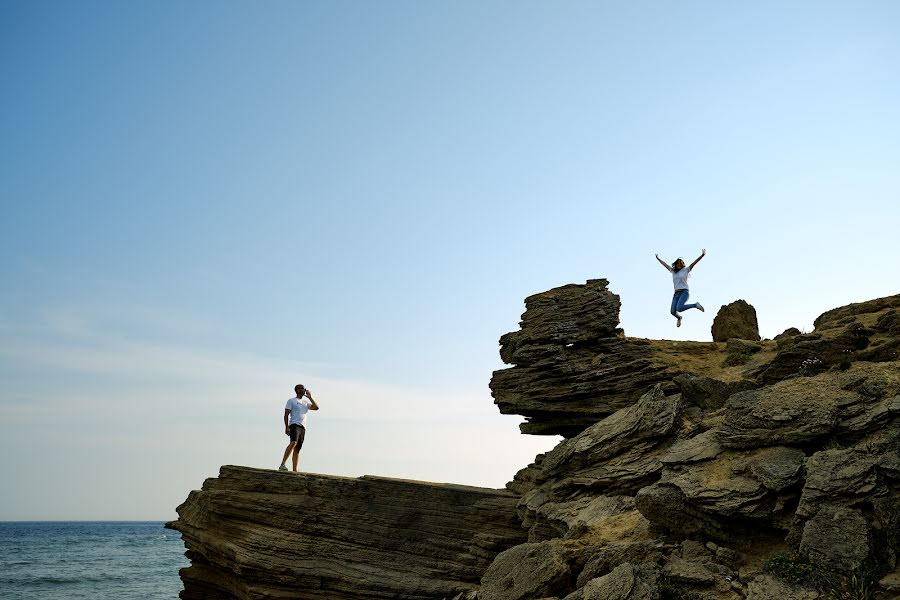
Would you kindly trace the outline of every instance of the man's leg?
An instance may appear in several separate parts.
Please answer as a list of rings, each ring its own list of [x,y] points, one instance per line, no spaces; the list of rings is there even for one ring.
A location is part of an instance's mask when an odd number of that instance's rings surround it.
[[[285,465],[289,455],[290,455],[291,451],[295,448],[296,444],[294,441],[290,441],[285,450],[282,461],[281,460],[281,465]]]
[[[301,426],[296,426],[296,443],[293,452],[292,461],[293,471],[297,472],[299,453],[305,439],[305,427]]]

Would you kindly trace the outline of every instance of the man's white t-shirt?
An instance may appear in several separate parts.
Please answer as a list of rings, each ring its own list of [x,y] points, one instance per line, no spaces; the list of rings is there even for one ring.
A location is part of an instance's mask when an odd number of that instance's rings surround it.
[[[672,273],[673,278],[674,290],[685,290],[689,289],[687,281],[690,274],[690,267],[685,266],[678,271]]]
[[[294,397],[288,400],[285,409],[291,410],[288,425],[297,424],[306,428],[307,414],[312,403],[309,399],[304,396],[303,398]]]

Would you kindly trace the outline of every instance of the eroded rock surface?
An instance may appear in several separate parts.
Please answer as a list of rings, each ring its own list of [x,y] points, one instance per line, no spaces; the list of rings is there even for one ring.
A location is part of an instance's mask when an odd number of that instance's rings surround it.
[[[322,600],[399,598],[424,600],[448,597],[477,588],[480,578],[497,554],[525,540],[525,534],[515,514],[516,497],[506,491],[374,477],[348,478],[225,466],[218,477],[206,480],[202,490],[192,492],[178,509],[179,519],[166,525],[181,532],[192,564],[181,573],[185,586],[183,600],[240,599],[282,599]]]

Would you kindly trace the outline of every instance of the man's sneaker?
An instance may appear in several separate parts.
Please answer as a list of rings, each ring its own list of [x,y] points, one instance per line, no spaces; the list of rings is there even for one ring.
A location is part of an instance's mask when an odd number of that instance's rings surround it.
[[[281,464],[278,468],[278,470],[283,471],[287,471],[288,469],[285,464]]]
[[[696,303],[696,305],[697,309],[701,311],[701,312],[705,312],[705,310],[703,306],[699,303]]]
[[[681,326],[682,320],[682,316],[677,316],[677,322],[676,326],[679,327]]]

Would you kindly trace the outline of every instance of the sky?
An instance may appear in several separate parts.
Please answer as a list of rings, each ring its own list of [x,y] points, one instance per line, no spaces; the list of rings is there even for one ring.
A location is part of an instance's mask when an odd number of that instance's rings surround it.
[[[814,318],[829,308],[900,292],[896,238],[900,222],[900,4],[890,1],[836,2],[365,2],[38,2],[6,0],[0,4],[0,472],[0,519],[174,519],[176,506],[224,463],[276,468],[284,448],[282,409],[297,382],[310,387],[322,410],[311,414],[300,469],[349,476],[370,474],[499,487],[560,438],[519,434],[520,417],[498,415],[488,388],[502,333],[517,329],[525,297],[557,286],[605,276],[622,300],[621,325],[629,336],[707,341],[717,308],[742,297],[755,306],[764,338],[794,326],[810,332]],[[691,275],[691,298],[708,309],[688,312],[680,329],[669,314],[672,279],[653,257],[695,259],[704,248],[708,254]]]

